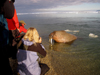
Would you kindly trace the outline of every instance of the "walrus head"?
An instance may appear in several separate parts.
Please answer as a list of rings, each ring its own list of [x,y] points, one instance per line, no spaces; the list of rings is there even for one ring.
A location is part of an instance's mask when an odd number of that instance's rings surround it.
[[[49,41],[52,45],[53,41],[53,37],[54,33],[51,33],[49,36]]]

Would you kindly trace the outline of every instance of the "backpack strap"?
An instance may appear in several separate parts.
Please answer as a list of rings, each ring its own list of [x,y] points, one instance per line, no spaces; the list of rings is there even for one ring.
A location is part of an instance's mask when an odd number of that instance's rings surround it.
[[[23,44],[22,41],[22,40],[18,43],[17,48],[18,49],[27,50],[28,48],[28,46]]]
[[[22,42],[22,39],[17,45],[17,49],[21,46]]]

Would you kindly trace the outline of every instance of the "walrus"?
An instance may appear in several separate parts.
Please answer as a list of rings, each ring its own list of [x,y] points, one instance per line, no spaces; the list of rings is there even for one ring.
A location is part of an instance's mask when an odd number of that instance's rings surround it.
[[[78,38],[76,36],[68,33],[63,30],[59,31],[53,31],[53,32],[49,34],[49,42],[52,43],[52,38],[55,42],[64,43],[70,43],[76,40]]]

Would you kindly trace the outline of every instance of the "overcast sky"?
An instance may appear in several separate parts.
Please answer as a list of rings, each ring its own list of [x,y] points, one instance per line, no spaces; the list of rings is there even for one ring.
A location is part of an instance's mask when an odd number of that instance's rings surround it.
[[[100,0],[15,0],[15,7],[18,13],[19,12],[27,12],[42,11],[57,11],[62,10],[60,11],[74,10],[100,10]]]

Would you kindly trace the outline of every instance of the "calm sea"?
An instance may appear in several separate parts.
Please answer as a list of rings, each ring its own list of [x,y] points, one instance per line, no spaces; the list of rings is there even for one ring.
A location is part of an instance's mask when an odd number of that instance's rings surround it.
[[[58,75],[100,75],[100,14],[98,13],[81,13],[77,14],[73,13],[41,13],[37,14],[39,13],[35,14],[22,14],[18,15],[19,22],[20,20],[24,20],[25,21],[27,25],[26,24],[25,28],[33,27],[37,28],[37,29],[39,33],[42,38],[43,45],[45,46],[46,50],[50,52],[50,53],[48,54],[52,56],[50,60],[50,62],[56,72],[60,72],[59,73]],[[49,34],[54,31],[56,31],[57,30],[69,30],[68,33],[73,34],[78,37],[78,38],[74,43],[70,45],[59,43],[54,43],[52,47],[50,46],[49,39]],[[89,37],[89,34],[91,33],[98,36],[99,37]],[[74,32],[74,31],[78,31],[79,32]]]

